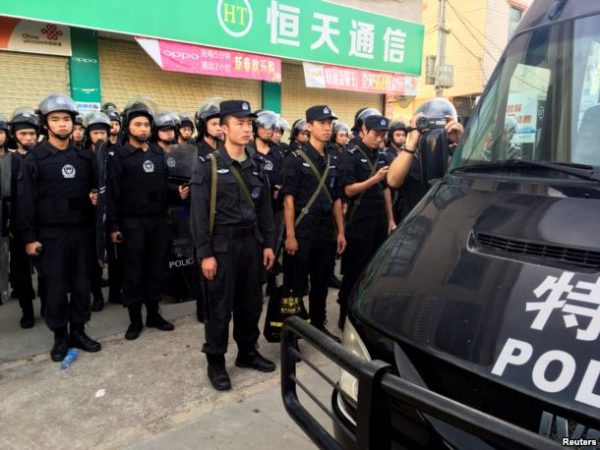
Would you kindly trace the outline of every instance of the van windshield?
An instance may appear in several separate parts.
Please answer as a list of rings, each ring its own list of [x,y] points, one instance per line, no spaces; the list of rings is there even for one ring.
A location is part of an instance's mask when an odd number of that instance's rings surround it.
[[[506,54],[496,70],[489,87],[467,129],[465,137],[452,163],[453,168],[502,163],[506,161],[537,161],[579,167],[600,167],[600,15],[549,26],[545,26],[517,37],[509,44]]]

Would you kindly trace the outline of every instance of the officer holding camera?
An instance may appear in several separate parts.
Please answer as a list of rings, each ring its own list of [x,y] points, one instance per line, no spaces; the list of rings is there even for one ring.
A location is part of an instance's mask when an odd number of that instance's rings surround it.
[[[404,208],[401,219],[409,212],[430,188],[429,180],[443,176],[454,148],[460,140],[464,132],[464,128],[458,121],[456,109],[448,100],[441,98],[436,98],[422,105],[415,116],[411,119],[404,149],[392,163],[387,174],[387,183],[390,188],[398,188],[403,185]]]

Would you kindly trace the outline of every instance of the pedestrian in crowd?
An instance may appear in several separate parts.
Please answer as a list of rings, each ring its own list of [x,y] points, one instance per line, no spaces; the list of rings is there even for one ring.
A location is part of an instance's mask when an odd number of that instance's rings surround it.
[[[349,200],[349,208],[346,220],[347,224],[346,233],[349,244],[343,258],[343,268],[344,274],[339,295],[340,311],[339,327],[343,328],[346,315],[348,298],[352,287],[369,260],[395,227],[393,216],[390,190],[385,183],[388,166],[388,162],[380,151],[380,145],[384,140],[389,127],[389,120],[381,115],[369,115],[364,119],[364,112],[357,117],[362,123],[360,134],[361,138],[357,145],[349,147],[344,157],[344,173],[342,179],[343,192]]]
[[[159,302],[163,287],[164,269],[169,242],[169,227],[167,221],[167,172],[164,154],[161,148],[149,142],[151,135],[151,128],[154,117],[153,109],[142,101],[134,100],[128,104],[124,111],[124,128],[128,137],[127,142],[116,148],[108,163],[107,198],[107,226],[112,242],[120,246],[119,257],[123,262],[124,269],[123,292],[123,305],[128,308],[130,324],[125,334],[127,340],[137,339],[143,329],[142,312],[142,304],[146,305],[146,326],[156,328],[163,331],[173,331],[174,325],[163,318],[159,311]],[[189,189],[182,186],[177,194],[183,199],[189,195]]]
[[[197,134],[196,144],[198,148],[198,156],[206,156],[216,150],[219,143],[222,139],[222,133],[220,125],[220,112],[219,107],[221,100],[216,98],[205,101],[199,108],[196,113],[195,118]]]
[[[249,102],[242,100],[231,100],[220,103],[220,119],[224,140],[215,152],[200,158],[191,182],[192,190],[191,232],[203,275],[207,283],[207,320],[205,324],[205,341],[203,349],[208,361],[208,377],[216,390],[229,390],[232,385],[225,366],[225,355],[228,346],[229,324],[233,313],[233,335],[238,347],[238,353],[235,363],[237,367],[249,368],[264,372],[275,371],[275,364],[262,356],[257,349],[257,342],[260,334],[258,324],[262,309],[261,270],[271,270],[275,259],[273,248],[274,233],[270,191],[267,178],[247,147],[252,136],[252,122],[254,117]]]
[[[94,217],[93,206],[98,196],[92,192],[96,184],[93,161],[93,157],[89,151],[76,148],[70,141],[76,116],[78,112],[73,99],[63,94],[52,94],[42,100],[39,106],[41,122],[47,133],[47,138],[26,155],[23,164],[18,206],[19,220],[27,255],[40,259],[40,266],[47,285],[45,319],[48,326],[54,333],[54,345],[50,353],[53,361],[63,361],[69,346],[77,347],[89,352],[101,351],[101,345],[86,335],[84,325],[90,318],[90,288],[89,271],[90,233]]]
[[[11,155],[11,196],[9,221],[10,243],[10,280],[13,287],[13,294],[18,299],[22,312],[22,316],[20,320],[20,326],[25,329],[32,328],[35,324],[33,302],[36,295],[33,287],[32,276],[32,261],[25,251],[25,243],[17,222],[18,214],[18,181],[25,157],[36,145],[40,123],[39,118],[33,108],[21,107],[15,110],[11,117],[9,131],[10,138],[15,147],[15,151]],[[44,290],[43,277],[38,274],[38,290]],[[39,313],[43,316],[44,303],[43,302]],[[39,297],[45,302],[45,294]]]
[[[293,286],[299,294],[305,292],[310,278],[309,313],[311,324],[332,338],[340,340],[326,329],[326,301],[328,290],[328,281],[335,256],[331,250],[331,243],[336,241],[337,253],[342,254],[346,247],[345,233],[339,187],[339,179],[338,156],[326,153],[326,146],[332,136],[333,120],[337,119],[327,105],[316,105],[306,111],[307,130],[310,134],[310,139],[303,147],[296,150],[285,160],[283,171],[283,185],[281,191],[284,203],[285,230],[284,285]]]

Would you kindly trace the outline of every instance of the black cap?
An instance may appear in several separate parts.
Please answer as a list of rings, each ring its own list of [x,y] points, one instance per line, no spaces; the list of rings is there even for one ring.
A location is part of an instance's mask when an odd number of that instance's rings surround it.
[[[327,120],[336,120],[338,119],[332,112],[330,108],[326,105],[317,105],[313,106],[306,110],[306,120],[307,122]]]
[[[224,117],[229,115],[240,118],[245,117],[250,117],[255,118],[256,114],[253,113],[251,108],[250,103],[244,100],[228,100],[220,103],[220,116]]]
[[[386,117],[379,115],[374,115],[366,118],[364,124],[367,130],[380,131],[388,131],[390,122]]]

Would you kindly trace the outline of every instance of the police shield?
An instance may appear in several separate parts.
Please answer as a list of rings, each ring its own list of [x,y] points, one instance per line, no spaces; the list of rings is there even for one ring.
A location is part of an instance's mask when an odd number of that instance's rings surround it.
[[[0,239],[0,298],[2,304],[9,299],[9,226],[10,210],[11,188],[11,176],[12,154],[8,152],[0,156],[0,224],[1,228]]]
[[[176,184],[187,184],[192,178],[194,167],[197,157],[197,146],[186,144],[180,145],[171,145],[169,151],[165,153],[165,161],[166,161],[168,177],[170,181]]]
[[[172,199],[169,205],[169,214],[172,242],[167,264],[167,293],[176,301],[184,301],[198,298],[200,294],[200,281],[199,272],[195,266],[195,258],[189,226],[190,214],[190,208],[189,201],[177,200]],[[183,185],[188,184],[192,176],[195,163],[197,159],[197,146],[185,145],[172,145],[165,154],[165,158],[169,182],[176,185]]]

